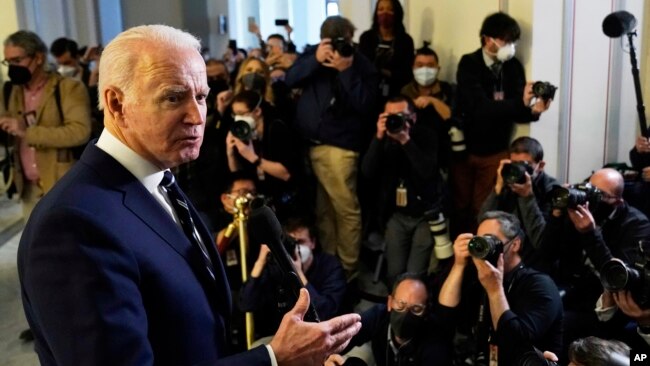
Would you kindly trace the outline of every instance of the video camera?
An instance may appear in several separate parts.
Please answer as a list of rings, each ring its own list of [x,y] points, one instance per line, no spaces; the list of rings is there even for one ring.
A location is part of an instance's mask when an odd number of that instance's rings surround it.
[[[386,127],[387,131],[393,134],[399,133],[406,128],[406,123],[411,121],[409,117],[402,113],[395,114],[389,114],[386,118]]]
[[[554,98],[557,87],[548,82],[536,81],[532,87],[532,91],[535,97],[540,98],[546,101]]]
[[[585,205],[588,201],[591,208],[595,207],[602,201],[602,193],[600,190],[589,183],[581,183],[577,184],[574,184],[567,187],[557,186],[552,189],[550,193],[552,206],[553,208],[562,209],[570,208],[574,209],[579,205]]]
[[[486,260],[495,265],[496,265],[499,256],[503,251],[503,243],[494,235],[487,234],[483,236],[474,236],[468,243],[469,254],[476,258]]]
[[[532,176],[534,169],[528,162],[524,161],[513,162],[504,164],[501,171],[501,175],[503,179],[506,184],[521,184],[526,182],[526,173]]]
[[[641,307],[645,309],[650,308],[650,260],[643,250],[643,239],[639,243],[639,260],[630,266],[618,258],[614,258],[605,263],[600,270],[600,276],[602,285],[607,291],[614,292],[624,290],[630,291],[635,302]]]
[[[353,44],[348,41],[343,37],[339,37],[332,40],[332,49],[339,53],[340,56],[344,57],[348,57],[352,56],[354,52],[354,48]]]

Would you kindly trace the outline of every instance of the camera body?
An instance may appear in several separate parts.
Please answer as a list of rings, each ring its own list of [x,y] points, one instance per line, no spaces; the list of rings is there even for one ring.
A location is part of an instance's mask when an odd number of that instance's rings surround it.
[[[352,56],[354,52],[354,48],[353,44],[348,41],[343,37],[340,37],[333,39],[331,43],[334,51],[338,52],[340,56],[344,57],[348,57]]]
[[[591,209],[595,208],[602,201],[602,193],[600,190],[589,183],[580,183],[571,185],[568,187],[555,186],[550,192],[552,206],[553,208],[564,209],[569,208],[574,209],[579,205],[585,205],[588,201]]]
[[[552,84],[548,82],[536,81],[532,87],[532,91],[536,98],[540,98],[546,101],[554,98],[557,87]]]
[[[503,251],[503,243],[496,236],[488,234],[483,236],[474,236],[468,243],[469,254],[476,258],[486,260],[495,265],[496,265],[499,256]]]
[[[517,161],[513,162],[504,164],[501,171],[501,175],[503,179],[506,184],[522,184],[526,182],[526,172],[532,177],[534,169],[527,161]]]
[[[389,114],[386,118],[386,130],[390,133],[394,134],[398,133],[402,131],[406,128],[406,122],[411,120],[407,116],[401,113],[395,114]]]
[[[231,126],[230,131],[233,136],[245,142],[251,140],[253,137],[254,131],[256,126],[254,120],[246,118],[240,118],[240,116],[236,116],[234,121]]]
[[[634,300],[641,308],[646,309],[650,308],[650,261],[640,247],[640,260],[636,262],[631,266],[616,257],[612,259],[603,265],[600,271],[601,282],[604,288],[611,292],[626,290],[630,291]]]

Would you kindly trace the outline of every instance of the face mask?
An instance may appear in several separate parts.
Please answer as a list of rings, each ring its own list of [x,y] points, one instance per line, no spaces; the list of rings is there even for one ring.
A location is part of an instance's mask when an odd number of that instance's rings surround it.
[[[594,209],[590,209],[597,225],[602,225],[609,217],[612,213],[616,207],[605,202],[599,202]]]
[[[499,49],[496,56],[498,60],[504,62],[509,60],[513,58],[515,54],[515,44],[513,43],[508,43],[503,46],[499,47]]]
[[[394,22],[394,14],[386,13],[382,14],[378,14],[378,22],[381,27],[386,28],[390,28],[393,26]]]
[[[419,85],[424,86],[428,86],[432,85],[435,81],[439,70],[438,68],[425,67],[421,67],[413,70],[414,78]]]
[[[219,78],[218,79],[214,79],[208,80],[208,85],[210,89],[210,94],[215,94],[215,95],[222,91],[227,90],[229,87],[227,81],[223,79]]]
[[[300,254],[301,263],[304,264],[309,260],[312,255],[312,251],[310,247],[306,245],[302,244],[301,244],[297,246],[299,254]]]
[[[265,78],[260,75],[256,73],[250,73],[243,75],[242,80],[241,78],[245,90],[252,90],[257,92],[263,95],[266,84]]]
[[[57,69],[57,71],[61,76],[68,77],[72,77],[76,75],[77,70],[75,67],[67,65],[59,65]]]
[[[31,72],[28,68],[24,66],[10,64],[8,71],[8,75],[12,83],[18,85],[22,85],[27,84],[31,80],[32,76]]]
[[[285,78],[285,76],[283,75],[281,76],[280,76],[272,78],[272,83],[280,82],[284,82]]]
[[[390,324],[394,334],[402,340],[409,340],[414,338],[420,331],[421,326],[423,325],[423,321],[422,317],[416,316],[409,311],[399,312],[392,310],[390,313]]]

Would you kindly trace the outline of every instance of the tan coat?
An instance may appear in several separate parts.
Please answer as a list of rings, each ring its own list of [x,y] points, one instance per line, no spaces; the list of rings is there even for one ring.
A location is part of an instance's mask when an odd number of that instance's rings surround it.
[[[65,78],[55,73],[51,73],[45,87],[43,98],[36,112],[36,124],[28,128],[26,132],[26,142],[36,148],[36,161],[39,171],[40,178],[38,184],[44,193],[48,192],[53,186],[71,167],[74,162],[70,148],[86,143],[90,137],[91,127],[90,102],[86,86],[80,81],[70,78]],[[19,117],[24,115],[23,91],[22,86],[14,85],[8,105],[8,112],[10,116]],[[18,192],[22,191],[24,180],[16,148],[14,151],[16,171],[15,180]],[[61,107],[63,122],[58,111],[54,92],[58,81],[59,82]],[[0,95],[0,111],[4,111],[4,96]]]

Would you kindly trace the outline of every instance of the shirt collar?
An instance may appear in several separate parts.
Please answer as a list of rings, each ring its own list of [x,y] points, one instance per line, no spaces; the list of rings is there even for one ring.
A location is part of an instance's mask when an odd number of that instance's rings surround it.
[[[139,155],[116,137],[105,128],[101,134],[96,144],[97,147],[104,151],[119,162],[123,166],[141,182],[150,193],[155,194],[165,172]]]
[[[496,61],[486,52],[484,48],[482,48],[482,53],[483,59],[487,67],[490,68]]]

